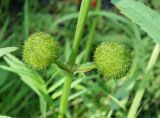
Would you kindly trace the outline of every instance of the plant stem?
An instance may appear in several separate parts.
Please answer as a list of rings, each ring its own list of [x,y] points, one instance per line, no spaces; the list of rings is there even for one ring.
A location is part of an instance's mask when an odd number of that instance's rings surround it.
[[[140,87],[138,91],[137,91],[132,104],[129,111],[127,118],[135,118],[136,116],[136,114],[138,110],[138,108],[140,104],[145,91],[145,86],[144,88]],[[157,59],[160,52],[160,45],[158,44],[156,44],[154,48],[150,59],[147,66],[145,73],[146,74],[152,69]],[[140,86],[143,84],[144,78],[140,84]]]
[[[46,116],[47,104],[45,100],[43,98],[39,97],[40,104],[41,118],[46,118]]]
[[[84,28],[86,19],[87,19],[87,17],[90,5],[91,0],[82,0],[80,11],[77,24],[75,35],[73,45],[72,50],[69,60],[68,64],[69,63],[70,65],[74,65],[78,52],[79,47],[80,43],[80,42]]]
[[[70,92],[71,83],[72,83],[73,74],[72,73],[68,73],[65,79],[64,86],[63,85],[62,95],[60,103],[59,114],[58,118],[63,118],[65,115],[67,108],[68,104],[68,100]]]
[[[83,31],[85,24],[86,18],[87,20],[87,15],[88,13],[91,0],[82,0],[80,11],[77,24],[74,40],[73,45],[72,51],[68,62],[72,67],[75,63],[75,62],[77,55],[80,43],[80,40],[82,36]],[[73,76],[73,72],[68,72],[66,77],[62,92],[61,101],[60,100],[59,114],[58,118],[62,118],[64,117],[67,110],[68,102],[69,95],[72,81]]]
[[[24,11],[24,37],[27,38],[29,34],[29,9],[28,0],[25,0]]]
[[[84,62],[88,60],[90,51],[91,51],[92,46],[94,37],[93,38],[94,34],[98,20],[98,16],[100,15],[97,15],[93,20],[92,27],[91,25],[90,31],[86,45],[84,57]],[[96,12],[99,12],[101,4],[101,0],[98,0],[98,3],[96,8]]]
[[[78,66],[74,66],[72,67],[69,65],[65,64],[58,60],[56,60],[55,63],[57,66],[63,70],[67,71],[68,72],[77,72],[75,73],[83,72],[87,72],[92,70],[96,68],[96,66],[94,62],[89,62]]]
[[[78,73],[79,72],[87,72],[92,70],[96,68],[96,67],[95,63],[91,62],[88,62],[88,63],[81,65],[77,67],[76,67],[74,72]]]
[[[56,60],[55,63],[58,67],[69,72],[73,71],[72,70],[70,66],[61,62],[62,61]]]

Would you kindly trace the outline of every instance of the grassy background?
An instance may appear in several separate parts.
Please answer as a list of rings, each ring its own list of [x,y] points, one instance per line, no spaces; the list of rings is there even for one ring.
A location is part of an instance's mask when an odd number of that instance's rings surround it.
[[[112,6],[105,6],[103,3],[101,6],[100,15],[97,20],[96,27],[93,38],[94,38],[93,45],[87,61],[92,61],[92,56],[96,46],[102,42],[110,40],[119,40],[130,45],[134,51],[134,61],[132,69],[128,75],[128,76],[118,80],[114,80],[103,78],[96,70],[85,73],[76,74],[73,84],[73,88],[71,92],[69,109],[67,113],[67,118],[90,118],[125,118],[132,103],[133,98],[139,86],[138,84],[141,79],[144,78],[145,69],[151,54],[154,44],[152,40],[132,22],[117,12],[117,9]],[[71,50],[78,13],[79,5],[77,2],[70,0],[36,0],[32,1],[22,0],[6,0],[4,1],[0,0],[0,48],[10,46],[14,46],[20,48],[13,54],[20,59],[22,58],[21,54],[24,41],[30,33],[37,31],[43,31],[50,32],[61,44],[60,54],[61,53],[60,59],[65,62],[67,61]],[[23,83],[17,75],[0,69],[0,114],[18,117],[19,118],[35,118],[40,116],[41,112],[39,108],[39,100],[37,95],[27,86]],[[158,59],[152,71],[148,74],[144,83],[146,90],[139,109],[137,115],[140,118],[160,118],[160,60]],[[44,71],[39,73],[44,79],[48,88],[49,93],[52,97],[56,108],[58,108],[60,99],[62,84],[64,80],[64,72],[59,69],[56,65],[52,64],[49,68]],[[95,16],[94,14],[95,8],[92,7],[89,16],[81,44],[80,52],[76,61],[77,64],[84,64],[84,59],[85,45],[91,30]],[[155,10],[160,13],[160,4],[159,0],[138,0],[141,1]],[[0,57],[0,65],[6,65],[5,61]],[[50,111],[47,111],[47,116],[51,117]]]

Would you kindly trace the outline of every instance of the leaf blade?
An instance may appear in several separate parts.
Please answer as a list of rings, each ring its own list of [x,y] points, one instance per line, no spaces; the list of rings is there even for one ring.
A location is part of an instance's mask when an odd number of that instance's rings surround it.
[[[144,30],[154,41],[155,42],[159,44],[160,44],[160,36],[159,38],[160,30],[159,24],[160,22],[160,16],[157,12],[146,6],[142,3],[137,1],[131,0],[122,0],[120,1],[115,4],[116,6],[121,12],[123,14],[132,20],[132,21],[140,26],[142,30]]]
[[[0,48],[0,57],[14,51],[18,49],[17,47],[7,47],[3,48]]]

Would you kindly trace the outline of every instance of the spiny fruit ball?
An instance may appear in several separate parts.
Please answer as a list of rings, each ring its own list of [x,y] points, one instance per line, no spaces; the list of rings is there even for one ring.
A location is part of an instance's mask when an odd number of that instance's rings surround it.
[[[125,44],[118,42],[106,42],[108,43],[103,43],[97,47],[95,52],[94,55],[94,61],[96,65],[98,70],[106,77],[109,78],[113,78],[117,79],[122,77],[126,75],[131,67],[132,61],[132,56],[131,51]]]
[[[36,70],[40,70],[44,69],[48,66],[55,60],[57,59],[58,55],[58,50],[59,44],[50,34],[43,32],[38,32],[31,34],[28,38],[24,43],[23,52],[23,59],[25,62],[27,64],[32,68]]]

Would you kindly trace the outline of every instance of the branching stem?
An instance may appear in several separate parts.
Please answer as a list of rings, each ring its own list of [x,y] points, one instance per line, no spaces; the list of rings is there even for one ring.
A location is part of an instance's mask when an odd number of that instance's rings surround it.
[[[74,66],[75,62],[77,56],[80,43],[80,42],[84,28],[86,19],[87,19],[87,15],[88,13],[91,0],[82,0],[80,11],[78,19],[78,21],[75,34],[72,50],[68,63],[70,66]],[[66,77],[62,92],[62,94],[60,103],[59,112],[58,118],[64,118],[67,108],[68,104],[68,100],[70,92],[71,85],[73,77],[73,72],[68,72]]]

